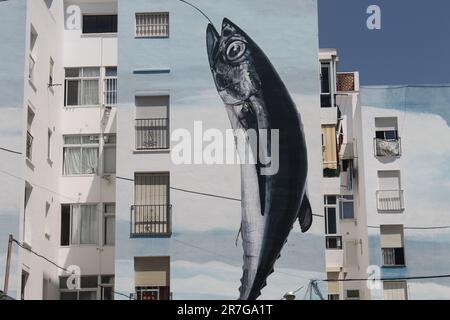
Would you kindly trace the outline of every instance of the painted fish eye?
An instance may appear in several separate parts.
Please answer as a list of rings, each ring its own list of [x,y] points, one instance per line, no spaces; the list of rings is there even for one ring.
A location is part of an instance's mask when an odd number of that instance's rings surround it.
[[[226,56],[228,60],[233,61],[237,60],[243,56],[246,51],[246,45],[243,41],[237,40],[230,43],[227,47],[226,52]]]

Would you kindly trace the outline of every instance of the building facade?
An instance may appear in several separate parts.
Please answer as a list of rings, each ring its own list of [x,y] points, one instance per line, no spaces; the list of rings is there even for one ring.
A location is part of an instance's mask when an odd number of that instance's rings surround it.
[[[321,65],[321,121],[322,131],[324,214],[326,258],[326,268],[328,283],[328,300],[370,299],[370,293],[365,281],[344,281],[348,279],[366,279],[369,257],[367,233],[366,213],[361,192],[363,158],[357,146],[362,141],[361,130],[361,119],[359,83],[359,72],[336,72],[339,59],[336,49],[321,49],[319,57]]]
[[[372,299],[448,299],[450,294],[449,282],[447,278],[416,279],[415,277],[445,275],[449,267],[448,236],[449,217],[448,212],[448,174],[446,165],[449,155],[449,121],[450,89],[448,85],[424,86],[379,86],[363,87],[361,91],[363,104],[361,108],[362,140],[360,147],[364,156],[364,203],[368,221],[370,252],[370,265],[381,266],[380,277],[386,279],[372,288]]]
[[[239,234],[241,209],[240,167],[235,164],[206,163],[198,158],[213,139],[224,137],[222,148],[228,153],[234,150],[231,128],[224,105],[217,93],[210,70],[205,43],[207,21],[195,10],[185,4],[175,1],[144,1],[119,1],[119,88],[117,181],[116,282],[115,290],[126,295],[115,295],[118,300],[130,295],[137,299],[173,298],[178,299],[237,299],[242,273],[242,245]],[[219,30],[223,19],[228,18],[245,30],[263,49],[277,69],[296,103],[305,127],[310,165],[308,187],[314,212],[322,211],[320,131],[320,110],[318,106],[317,25],[314,16],[316,6],[305,0],[279,9],[274,17],[265,13],[273,12],[273,3],[269,1],[215,1],[195,1],[197,5],[207,14]],[[305,234],[300,233],[299,226],[295,225],[290,237],[262,294],[262,298],[280,299],[286,293],[308,283],[309,279],[324,277],[324,257],[322,220],[315,219],[311,230]],[[183,152],[193,163],[176,164],[177,157]],[[153,21],[161,21],[162,27],[152,28]],[[180,150],[181,145],[187,143],[189,150]],[[269,33],[266,25],[272,26]]]

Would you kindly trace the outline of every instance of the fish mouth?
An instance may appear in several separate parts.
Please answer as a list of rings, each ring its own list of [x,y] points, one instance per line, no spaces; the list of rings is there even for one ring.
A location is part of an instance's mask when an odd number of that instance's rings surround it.
[[[208,57],[209,62],[211,69],[214,69],[216,61],[218,60],[219,50],[220,35],[219,34],[213,25],[211,23],[207,25],[206,38],[206,42]]]

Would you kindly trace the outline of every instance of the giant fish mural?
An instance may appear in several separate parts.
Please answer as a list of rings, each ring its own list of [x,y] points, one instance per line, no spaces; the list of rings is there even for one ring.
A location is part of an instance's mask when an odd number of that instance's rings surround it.
[[[261,294],[261,290],[266,284],[266,279],[271,273],[296,219],[298,219],[303,232],[307,231],[312,223],[312,212],[306,192],[307,166],[307,149],[301,119],[295,104],[280,77],[265,54],[249,36],[231,21],[224,18],[220,35],[212,24],[208,24],[206,36],[208,57],[214,81],[219,94],[224,103],[232,126],[234,130],[255,130],[259,137],[261,130],[279,130],[279,169],[275,175],[263,175],[264,164],[258,159],[255,165],[245,163],[241,164],[242,212],[241,230],[244,252],[243,275],[241,281],[240,300],[254,300]],[[272,151],[270,142],[263,146],[269,155]]]
[[[256,132],[257,144],[249,143],[244,146],[237,144],[241,161],[241,234],[243,243],[244,259],[239,300],[253,300],[259,297],[268,277],[274,270],[274,264],[280,256],[281,251],[297,218],[303,233],[308,231],[312,223],[312,211],[306,192],[306,184],[308,168],[306,143],[301,120],[298,110],[282,80],[266,55],[247,34],[227,18],[223,20],[221,34],[218,33],[210,19],[197,7],[184,0],[179,0],[198,10],[209,22],[206,32],[206,45],[209,64],[217,91],[224,103],[232,127],[235,132]],[[278,171],[272,175],[262,173],[270,164],[261,161],[258,155],[270,156],[272,152],[278,152]],[[271,150],[271,140],[260,136],[264,131],[266,138],[271,130],[278,130],[278,150]],[[244,159],[247,148],[253,152],[255,163],[247,163]],[[245,137],[249,139],[250,134]]]

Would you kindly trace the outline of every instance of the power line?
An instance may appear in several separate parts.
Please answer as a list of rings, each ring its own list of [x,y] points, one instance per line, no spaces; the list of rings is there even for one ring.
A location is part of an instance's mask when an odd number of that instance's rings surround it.
[[[241,202],[241,199],[231,197],[220,195],[202,192],[195,191],[181,188],[175,187],[170,187],[170,189],[177,191],[193,194],[204,196],[212,197],[221,199],[239,202]],[[134,182],[134,179],[117,176],[116,175],[116,179],[123,180],[127,181]]]
[[[3,151],[19,155],[23,155],[21,154],[23,153],[9,149],[8,148],[0,147],[0,150]]]
[[[56,263],[44,256],[36,252],[30,248],[25,246],[21,243],[15,239],[13,237],[12,241],[17,244],[17,245],[23,249],[28,251],[40,258],[46,261],[51,264],[67,273],[72,273],[65,268],[60,266]]]
[[[30,182],[25,179],[13,174],[0,169],[0,173],[2,173],[13,178],[26,182],[33,186],[49,192],[67,199],[68,200],[69,200],[72,202],[78,203],[79,201],[70,197],[67,196],[59,193],[44,186],[34,183]]]
[[[316,281],[329,282],[342,282],[363,281],[391,281],[410,280],[414,280],[433,279],[446,278],[450,278],[450,274],[445,274],[443,275],[435,275],[421,276],[399,277],[391,277],[375,279],[368,278],[364,279],[365,278],[335,279],[326,279],[318,280]]]

